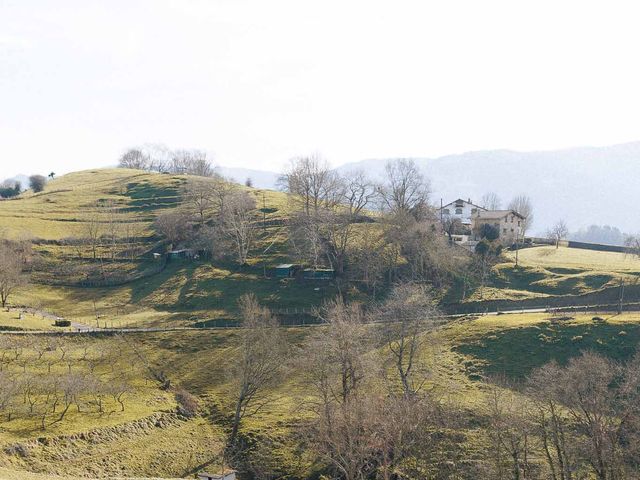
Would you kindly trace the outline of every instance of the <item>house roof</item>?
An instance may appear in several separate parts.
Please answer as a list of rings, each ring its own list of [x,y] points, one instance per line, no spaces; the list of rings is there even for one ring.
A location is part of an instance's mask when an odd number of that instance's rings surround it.
[[[482,210],[486,210],[485,208],[475,204],[467,200],[464,200],[460,198],[457,199],[447,204],[442,207],[443,208],[449,207],[459,202],[461,202],[465,203]]]
[[[513,210],[492,210],[490,211],[482,211],[477,214],[475,218],[478,219],[501,219],[510,214],[513,214],[525,220],[525,217],[517,212]]]

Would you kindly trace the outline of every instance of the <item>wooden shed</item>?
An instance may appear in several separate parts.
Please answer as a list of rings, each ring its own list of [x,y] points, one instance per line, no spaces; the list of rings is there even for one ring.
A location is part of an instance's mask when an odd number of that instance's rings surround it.
[[[194,250],[188,249],[182,249],[178,250],[173,250],[168,252],[168,255],[169,259],[189,259],[194,258],[195,254]]]
[[[307,280],[331,280],[335,278],[335,271],[332,269],[315,269],[307,268],[309,269],[304,269],[303,274],[303,278]]]
[[[290,278],[294,277],[296,273],[299,269],[299,265],[293,264],[280,264],[275,267],[275,276],[278,278]]]

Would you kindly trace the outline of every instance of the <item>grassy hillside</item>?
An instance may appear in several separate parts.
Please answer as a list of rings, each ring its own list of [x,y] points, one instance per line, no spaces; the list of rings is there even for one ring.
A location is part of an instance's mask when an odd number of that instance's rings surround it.
[[[498,263],[493,270],[489,283],[480,296],[481,290],[477,290],[465,300],[471,302],[481,300],[510,300],[541,299],[551,296],[573,296],[596,292],[612,287],[617,287],[622,280],[626,285],[637,285],[640,278],[640,259],[623,253],[607,252],[561,247],[557,249],[552,246],[539,246],[519,251],[519,266],[515,268],[515,252],[508,252],[504,255],[507,262]]]
[[[155,368],[163,368],[175,383],[187,389],[200,399],[202,415],[191,420],[181,419],[172,414],[175,405],[171,397],[140,377],[134,394],[128,398],[126,411],[106,414],[72,415],[63,423],[50,425],[44,433],[34,421],[0,422],[0,447],[8,453],[14,445],[24,445],[29,454],[0,454],[0,464],[8,468],[71,475],[107,476],[122,475],[186,476],[200,465],[218,461],[231,411],[229,362],[238,351],[237,330],[197,331],[136,334],[132,339]],[[492,375],[505,374],[515,379],[521,378],[533,369],[553,359],[563,363],[583,350],[595,350],[615,358],[628,358],[635,350],[640,337],[640,314],[628,314],[595,320],[585,314],[561,321],[553,320],[545,314],[516,314],[463,319],[451,322],[432,335],[439,337],[434,374],[428,387],[432,395],[451,397],[464,410],[474,413],[486,395],[486,383]],[[282,472],[302,479],[314,469],[308,457],[298,454],[299,440],[295,433],[296,424],[305,419],[305,410],[300,408],[307,398],[304,380],[307,367],[303,361],[294,361],[286,379],[273,393],[277,401],[246,421],[242,433],[268,447],[265,458],[281,467]],[[286,328],[286,338],[292,350],[305,347],[309,335],[322,327]],[[81,345],[89,345],[93,352],[120,339],[109,337],[88,337],[74,346],[73,354],[79,354]],[[482,450],[482,442],[472,430],[464,428],[457,433],[468,452]]]
[[[81,324],[104,327],[132,326],[143,327],[197,326],[233,321],[237,315],[237,298],[250,291],[276,313],[295,312],[296,317],[338,293],[332,282],[303,282],[270,278],[264,274],[280,262],[290,261],[287,234],[281,221],[288,216],[288,199],[283,193],[248,189],[269,221],[260,232],[250,264],[242,267],[220,260],[173,260],[162,270],[119,286],[89,287],[55,285],[54,276],[64,277],[65,266],[95,264],[85,246],[68,240],[82,235],[90,222],[108,223],[112,210],[102,206],[115,204],[120,221],[131,227],[125,232],[141,253],[136,258],[108,261],[108,267],[139,275],[155,267],[152,253],[162,247],[150,226],[158,214],[176,208],[180,190],[188,177],[115,169],[73,173],[50,182],[41,194],[24,193],[20,199],[0,202],[0,229],[7,238],[32,238],[38,265],[45,272],[12,296],[11,303],[33,308],[19,319],[19,307],[0,313],[0,329],[53,330],[51,312]],[[62,336],[55,348],[42,350],[42,341],[59,337],[0,335],[0,350],[16,353],[15,339],[26,342],[9,369],[21,378],[40,378],[49,367],[62,378],[70,371],[110,385],[121,371],[109,366],[105,352],[117,353],[117,365],[131,382],[124,412],[112,398],[106,396],[101,412],[92,393],[84,393],[81,412],[72,409],[63,421],[56,421],[59,412],[45,413],[45,430],[36,417],[25,414],[10,419],[0,414],[0,478],[20,478],[20,471],[34,472],[33,480],[49,475],[111,478],[136,476],[191,477],[197,470],[219,466],[232,412],[231,368],[240,353],[238,329],[149,332],[124,335]],[[426,387],[434,398],[449,398],[469,421],[451,428],[464,461],[475,462],[488,446],[482,430],[482,405],[493,377],[501,374],[518,381],[551,359],[562,364],[582,351],[594,350],[616,359],[626,359],[635,353],[640,337],[640,313],[597,318],[584,314],[559,320],[547,314],[494,315],[450,320],[434,332],[424,333],[426,344],[437,346],[422,359],[434,369]],[[495,299],[539,300],[552,296],[571,296],[601,291],[618,285],[621,278],[630,286],[640,278],[640,260],[622,254],[539,246],[520,251],[517,269],[510,251],[494,269],[481,300],[476,290],[465,302]],[[297,432],[299,425],[309,419],[304,406],[309,399],[305,350],[310,334],[322,332],[327,326],[286,327],[285,337],[294,360],[287,367],[287,378],[270,393],[278,399],[244,422],[242,430],[260,460],[272,465],[285,478],[304,478],[319,473],[311,452],[306,451]],[[148,371],[165,371],[174,386],[185,389],[198,398],[201,413],[193,419],[177,415],[173,393],[160,389]],[[371,353],[387,354],[378,341],[370,343]],[[351,298],[364,298],[354,287],[345,292]],[[379,325],[369,325],[371,337],[377,337]]]
[[[246,189],[255,199],[266,225],[260,230],[249,265],[241,268],[234,264],[222,262],[175,260],[164,271],[154,273],[160,266],[151,253],[162,250],[151,227],[158,214],[177,207],[179,200],[180,190],[187,180],[186,176],[157,174],[124,169],[103,169],[72,173],[49,182],[44,191],[36,194],[27,192],[14,200],[0,202],[0,233],[7,238],[25,238],[33,240],[38,272],[32,275],[32,284],[11,299],[14,304],[36,307],[82,323],[101,326],[138,325],[166,326],[235,317],[237,297],[251,290],[269,307],[282,312],[309,309],[336,292],[329,282],[298,282],[265,278],[275,265],[289,260],[286,231],[279,221],[288,216],[288,197],[280,192]],[[132,236],[130,248],[137,248],[139,254],[133,258],[109,258],[95,261],[88,245],[77,245],[73,240],[86,234],[92,222],[108,224],[114,211],[127,230],[120,228],[116,233]],[[83,268],[89,269],[98,265],[107,272],[146,277],[120,286],[101,288],[89,288],[58,285],[82,277]],[[37,324],[17,323],[11,321],[5,325],[33,329]]]
[[[162,249],[150,226],[158,214],[177,207],[181,187],[189,180],[187,176],[158,174],[122,169],[100,169],[73,173],[51,181],[41,193],[26,192],[18,199],[0,202],[0,231],[5,237],[34,239],[39,269],[30,287],[22,290],[11,300],[15,303],[40,308],[80,323],[103,326],[153,326],[198,325],[214,320],[227,320],[235,317],[237,297],[248,291],[254,292],[264,304],[279,312],[298,312],[310,309],[337,292],[331,282],[298,282],[264,277],[278,263],[294,260],[289,253],[286,229],[277,222],[288,217],[289,203],[286,195],[280,192],[246,189],[255,197],[268,223],[260,232],[250,263],[244,267],[218,261],[173,261],[163,272],[155,273],[162,266],[152,259],[152,252]],[[622,278],[627,285],[635,284],[640,276],[640,260],[623,254],[544,246],[520,250],[519,268],[514,267],[514,252],[507,252],[504,262],[495,267],[486,288],[471,292],[463,301],[472,303],[496,300],[543,300],[550,296],[580,295],[616,286]],[[104,288],[83,288],[50,284],[81,276],[84,268],[95,268],[88,246],[74,244],[68,240],[83,235],[91,221],[108,223],[112,210],[103,208],[107,204],[116,206],[118,218],[127,225],[126,233],[134,232],[131,241],[139,253],[135,258],[100,260],[100,268],[110,272],[146,277],[120,286]],[[7,327],[32,328],[38,325],[6,321]],[[447,302],[460,300],[459,290],[453,289],[446,297]]]

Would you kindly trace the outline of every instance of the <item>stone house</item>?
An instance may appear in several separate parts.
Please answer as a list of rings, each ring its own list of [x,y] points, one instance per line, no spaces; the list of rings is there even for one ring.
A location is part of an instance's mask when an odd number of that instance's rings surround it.
[[[508,245],[515,243],[517,238],[522,241],[523,228],[525,217],[514,210],[494,210],[492,211],[482,210],[473,215],[471,228],[472,228],[473,235],[476,240],[480,240],[478,233],[481,225],[486,224],[490,225],[496,228],[499,235],[499,239],[503,244]]]

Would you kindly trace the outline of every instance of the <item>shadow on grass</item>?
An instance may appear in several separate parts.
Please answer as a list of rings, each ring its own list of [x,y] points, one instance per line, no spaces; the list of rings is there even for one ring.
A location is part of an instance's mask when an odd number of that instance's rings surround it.
[[[456,351],[474,358],[465,365],[470,378],[477,379],[483,376],[504,375],[519,379],[526,377],[533,370],[552,360],[564,365],[570,358],[588,350],[594,351],[614,359],[623,361],[629,358],[635,353],[640,337],[640,325],[632,324],[591,323],[587,324],[558,323],[552,324],[547,322],[528,327],[514,328],[492,332],[455,347]]]
[[[276,312],[280,309],[307,308],[318,306],[325,300],[337,294],[332,282],[283,280],[275,278],[264,278],[262,268],[246,266],[240,269],[236,266],[218,264],[213,266],[205,262],[173,261],[159,274],[131,284],[131,303],[136,304],[144,303],[157,310],[171,312],[187,312],[205,310],[214,310],[223,312],[227,315],[235,316],[237,312],[237,301],[245,293],[254,293],[260,302]]]

